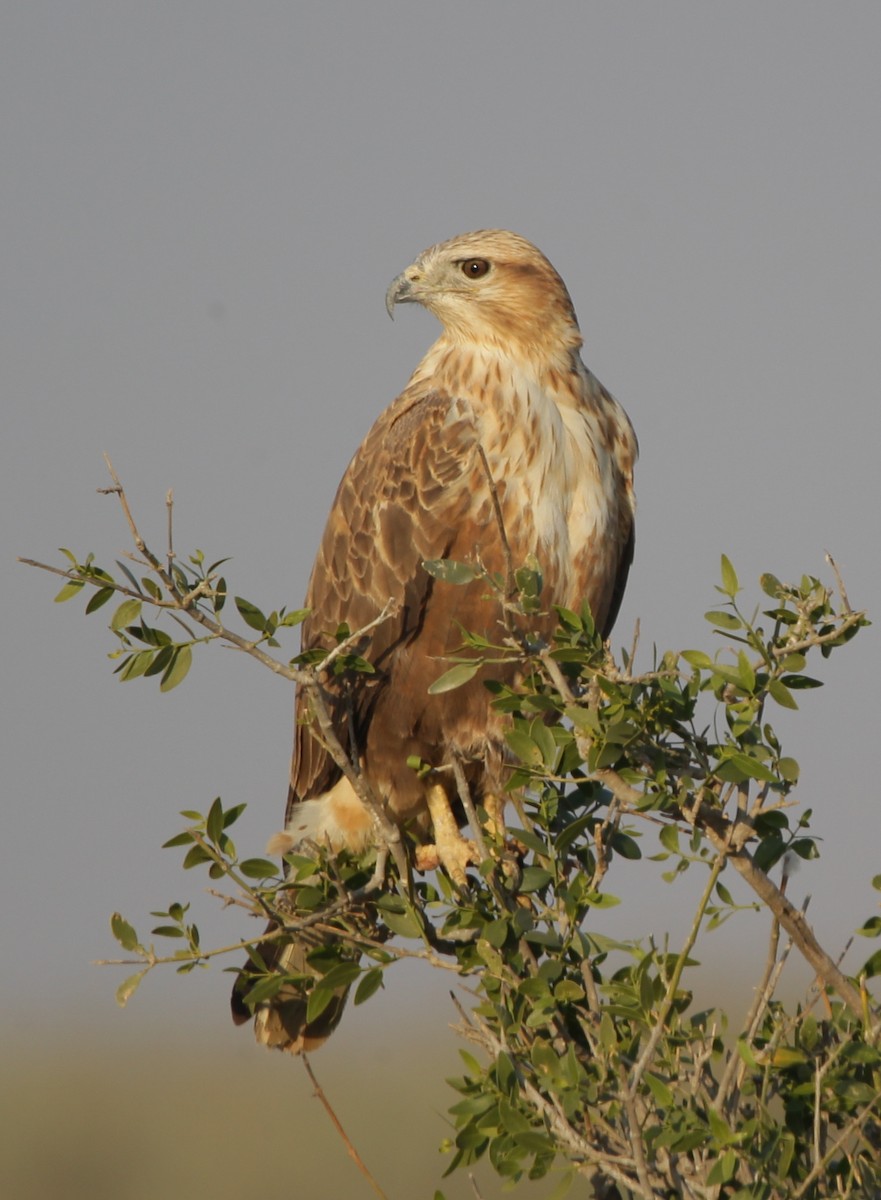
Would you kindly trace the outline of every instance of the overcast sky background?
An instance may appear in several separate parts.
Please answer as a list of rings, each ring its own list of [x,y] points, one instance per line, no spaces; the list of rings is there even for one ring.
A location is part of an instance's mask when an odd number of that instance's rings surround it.
[[[328,507],[347,459],[438,332],[432,317],[408,308],[391,324],[382,303],[386,285],[427,245],[472,228],[508,226],[539,244],[567,281],[585,335],[584,359],[628,410],[641,442],[636,560],[614,640],[625,644],[640,617],[643,649],[714,645],[701,613],[715,603],[720,553],[727,553],[757,600],[759,573],[826,575],[825,550],[838,559],[853,603],[879,614],[879,345],[881,341],[880,8],[878,4],[533,4],[49,3],[6,4],[0,18],[2,449],[4,815],[0,1003],[19,1048],[49,1051],[70,1041],[174,1035],[209,1046],[212,1059],[281,1077],[227,1021],[228,976],[151,976],[125,1014],[112,1001],[119,978],[88,963],[114,951],[107,916],[118,907],[146,934],[150,910],[190,897],[206,936],[231,941],[249,929],[242,919],[214,913],[197,874],[181,876],[178,853],[158,849],[180,826],[179,809],[248,802],[238,841],[256,853],[281,821],[290,754],[292,698],[285,684],[235,652],[207,649],[182,687],[165,697],[150,680],[122,685],[112,676],[109,607],[86,620],[80,600],[54,608],[55,580],[14,563],[15,554],[56,562],[61,544],[108,564],[128,549],[128,533],[106,484],[101,452],[111,453],[146,538],[163,549],[166,488],[174,487],[177,549],[231,557],[230,583],[264,607],[299,606]],[[803,770],[799,799],[813,808],[824,855],[795,876],[793,898],[812,892],[811,919],[833,953],[874,909],[869,877],[880,870],[877,777],[879,642],[876,626],[819,669],[829,687],[806,694],[796,720],[775,719]],[[390,997],[353,1012],[321,1060],[332,1073],[369,1037],[374,1052],[445,1023],[447,983],[403,972]],[[680,929],[698,878],[669,889],[652,867],[625,864],[614,882],[627,899],[603,928],[634,936]],[[727,925],[705,945],[704,961],[749,975],[763,951],[765,922]]]

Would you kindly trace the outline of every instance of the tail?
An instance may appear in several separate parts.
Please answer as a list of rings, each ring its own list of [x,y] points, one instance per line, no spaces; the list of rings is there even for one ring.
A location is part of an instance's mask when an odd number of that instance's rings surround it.
[[[252,952],[253,959],[240,970],[231,994],[231,1010],[234,1024],[241,1025],[253,1018],[256,1041],[260,1044],[296,1055],[317,1049],[330,1037],[342,1018],[349,987],[338,987],[329,1003],[313,1021],[307,1021],[307,994],[302,987],[292,982],[284,984],[272,998],[255,1004],[248,1002],[249,995],[258,982],[265,979],[267,971],[281,975],[321,978],[319,974],[308,964],[307,955],[315,946],[299,939],[286,942],[269,942]],[[271,922],[266,931],[270,934],[279,927]]]

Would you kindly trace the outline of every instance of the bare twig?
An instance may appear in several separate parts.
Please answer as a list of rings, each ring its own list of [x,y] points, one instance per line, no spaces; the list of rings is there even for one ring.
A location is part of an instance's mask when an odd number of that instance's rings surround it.
[[[539,652],[539,657],[551,681],[563,700],[568,704],[575,704],[577,701],[558,663],[553,657],[549,649],[545,648]]]
[[[837,564],[830,553],[826,551],[825,560],[832,570],[835,576],[841,602],[842,610],[847,614],[851,614],[853,611]]]
[[[343,1127],[314,1073],[306,1053],[302,1053],[301,1058],[308,1076],[315,1090],[315,1094],[321,1103],[345,1146],[348,1153],[367,1180],[375,1194],[382,1200],[388,1200],[385,1193],[362,1159]]]
[[[496,484],[484,448],[479,442],[477,448],[486,476],[493,506],[494,513],[502,544],[505,561],[505,572],[506,576],[505,595],[506,600],[510,601],[515,596],[516,592],[512,554],[506,531],[504,520]]]
[[[175,555],[174,551],[173,528],[173,512],[174,502],[173,489],[169,488],[166,494],[167,520],[167,547],[166,556],[167,564],[166,568],[170,576],[172,573]]]
[[[482,1194],[479,1189],[474,1174],[470,1172],[468,1174],[468,1178],[475,1196],[476,1200],[483,1200]]]
[[[352,633],[346,638],[335,646],[317,665],[317,669],[322,673],[326,673],[335,660],[352,649],[369,633],[397,613],[400,607],[398,603],[390,598],[386,603],[381,612],[370,622]]]
[[[471,795],[460,757],[454,752],[451,756],[451,764],[458,795],[464,810],[482,861],[486,860],[490,855],[485,841],[483,828],[479,820]]]
[[[635,659],[640,638],[641,628],[640,619],[636,618],[634,625],[634,629],[628,665],[631,672]]]

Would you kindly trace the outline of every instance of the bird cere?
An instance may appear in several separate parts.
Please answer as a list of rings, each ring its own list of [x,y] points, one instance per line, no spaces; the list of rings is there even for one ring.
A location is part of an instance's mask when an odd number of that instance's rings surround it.
[[[332,651],[339,626],[364,633],[355,649],[375,670],[326,678],[326,698],[333,727],[389,818],[418,837],[417,869],[440,865],[459,886],[476,857],[474,844],[461,835],[452,806],[457,794],[452,764],[463,774],[472,798],[500,821],[507,767],[504,714],[492,708],[485,680],[516,683],[517,664],[484,665],[455,690],[430,690],[462,645],[462,629],[496,643],[500,636],[501,607],[485,577],[535,558],[544,578],[540,612],[528,616],[529,629],[549,639],[557,623],[553,605],[579,610],[586,601],[604,638],[615,622],[633,555],[635,435],[626,413],[581,361],[582,339],[569,293],[555,269],[532,243],[506,230],[465,233],[425,250],[392,283],[385,298],[390,315],[399,304],[419,303],[440,321],[443,332],[416,368],[403,392],[379,417],[349,464],[334,499],[308,587],[302,649]],[[305,689],[297,694],[294,753],[284,830],[271,838],[267,852],[284,855],[306,841],[359,853],[376,840],[374,817],[315,730]],[[305,1004],[280,997],[258,1006],[255,1025],[258,1041],[295,1052],[320,1044],[340,1018],[335,1008],[312,1028],[305,1021]],[[305,948],[295,941],[263,945],[263,960],[280,971],[305,971]],[[463,585],[432,574],[422,564],[438,560],[479,564],[482,573]],[[239,983],[232,1004],[238,1020],[249,1018]]]

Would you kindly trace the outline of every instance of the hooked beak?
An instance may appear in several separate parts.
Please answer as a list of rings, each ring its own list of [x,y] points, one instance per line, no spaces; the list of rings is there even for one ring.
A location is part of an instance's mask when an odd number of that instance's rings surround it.
[[[385,301],[388,314],[393,320],[395,304],[404,303],[418,302],[418,297],[413,294],[413,284],[403,272],[393,280],[386,293]]]

